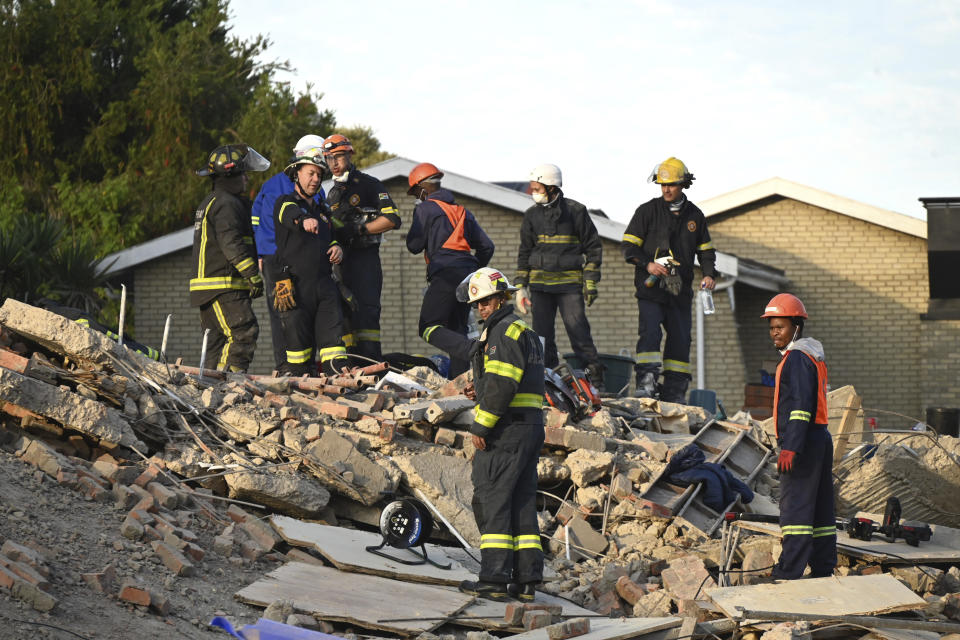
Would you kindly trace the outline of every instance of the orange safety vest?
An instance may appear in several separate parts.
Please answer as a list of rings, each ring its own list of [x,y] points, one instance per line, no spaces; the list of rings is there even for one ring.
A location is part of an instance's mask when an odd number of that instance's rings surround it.
[[[816,360],[813,356],[800,350],[796,350],[811,359],[817,370],[817,386],[818,390],[817,395],[817,405],[816,414],[812,422],[813,424],[828,425],[828,417],[826,393],[827,383],[827,370],[825,362]],[[781,360],[777,367],[775,375],[775,390],[773,404],[773,416],[775,429],[777,438],[779,438],[779,422],[777,414],[779,401],[780,381],[782,368],[787,358],[788,352]]]
[[[466,209],[461,205],[448,203],[437,200],[430,200],[435,204],[444,212],[453,228],[452,232],[446,241],[443,243],[442,248],[458,251],[470,252],[472,248],[469,244],[464,235],[464,230],[466,218]],[[429,259],[425,251],[424,258],[426,263],[429,264]]]

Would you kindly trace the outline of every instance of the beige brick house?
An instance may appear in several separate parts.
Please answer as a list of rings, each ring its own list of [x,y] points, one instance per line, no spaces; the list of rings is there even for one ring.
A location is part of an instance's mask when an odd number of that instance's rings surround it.
[[[926,300],[925,223],[783,181],[774,180],[700,203],[709,218],[725,292],[716,293],[717,314],[703,318],[703,359],[697,367],[696,319],[691,357],[696,373],[693,385],[715,389],[729,410],[742,405],[744,383],[759,382],[761,361],[776,358],[759,315],[766,301],[779,290],[790,290],[803,297],[811,312],[810,334],[825,341],[834,386],[853,384],[867,396],[864,403],[917,416],[925,402],[914,391],[897,398],[897,384],[928,374],[921,356],[921,313]],[[112,270],[132,291],[137,339],[159,346],[166,314],[175,314],[168,354],[194,364],[199,360],[200,338],[198,311],[190,307],[187,293],[193,228],[188,228],[117,253]],[[404,241],[406,228],[388,233],[381,250],[385,279],[383,297],[382,331],[384,352],[434,353],[417,335],[417,321],[426,276],[422,257],[408,254]],[[633,296],[633,267],[624,262],[618,248],[625,225],[596,215],[593,219],[604,242],[604,259],[599,300],[587,311],[600,352],[633,354],[636,338],[637,311]],[[443,184],[473,213],[498,247],[491,264],[514,275],[522,212],[532,204],[528,196],[517,191],[448,172]],[[396,157],[365,170],[386,183],[406,223],[412,214],[413,202],[406,194],[406,176],[416,162]],[[254,302],[261,324],[261,335],[252,371],[267,372],[272,369],[269,329],[263,298]],[[774,238],[772,220],[789,211],[799,214],[797,232],[792,238]],[[853,298],[887,319],[876,334],[866,335]],[[559,321],[557,333],[561,354],[570,349]],[[900,375],[886,375],[887,362],[895,362]],[[936,344],[942,339],[927,335],[926,341]]]

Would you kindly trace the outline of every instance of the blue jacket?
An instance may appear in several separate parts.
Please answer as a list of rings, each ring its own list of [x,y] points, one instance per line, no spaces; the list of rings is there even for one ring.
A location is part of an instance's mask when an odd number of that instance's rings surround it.
[[[429,195],[427,200],[416,206],[412,223],[406,238],[407,249],[415,255],[425,251],[428,280],[441,269],[456,267],[473,270],[487,265],[494,254],[494,244],[483,230],[471,212],[455,204],[453,195],[449,190],[441,188]],[[439,203],[446,205],[457,224],[455,225]]]
[[[811,427],[826,427],[828,423],[827,402],[826,398],[827,374],[823,346],[818,340],[804,337],[792,342],[786,349],[775,375],[774,414],[778,444],[782,449],[794,451],[798,454],[803,454]]]
[[[722,511],[740,495],[743,504],[753,501],[754,494],[748,486],[732,474],[723,465],[705,462],[705,453],[695,444],[689,444],[672,456],[665,469],[663,476],[667,481],[682,486],[703,483],[701,498],[704,504],[715,511]]]
[[[280,197],[294,192],[294,183],[281,171],[268,179],[261,188],[253,204],[251,216],[257,255],[261,256],[272,255],[276,252],[276,246],[274,222],[274,211],[276,200]],[[319,204],[325,201],[325,195],[321,187],[314,199]]]

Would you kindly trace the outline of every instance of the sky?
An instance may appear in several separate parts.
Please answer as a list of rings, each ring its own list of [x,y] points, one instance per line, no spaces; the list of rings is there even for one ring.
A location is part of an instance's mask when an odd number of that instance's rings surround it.
[[[654,165],[673,155],[683,160],[697,178],[688,195],[695,203],[776,176],[913,217],[925,217],[919,197],[960,195],[960,3],[951,1],[745,2],[668,2],[648,0],[540,1],[366,1],[314,2],[229,0],[232,34],[245,40],[261,33],[272,41],[263,59],[288,61],[296,71],[276,76],[299,91],[309,84],[323,95],[320,106],[334,111],[339,125],[370,125],[388,152],[485,181],[523,181],[537,163],[555,163],[563,170],[565,195],[626,223],[637,206],[660,193],[647,179]]]

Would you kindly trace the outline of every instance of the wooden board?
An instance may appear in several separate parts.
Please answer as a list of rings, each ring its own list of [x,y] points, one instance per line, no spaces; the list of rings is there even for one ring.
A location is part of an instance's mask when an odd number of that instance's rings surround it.
[[[837,531],[837,548],[838,552],[869,562],[874,562],[888,565],[948,562],[960,562],[960,530],[938,525],[930,525],[933,531],[933,535],[930,541],[920,543],[918,547],[909,546],[902,540],[890,543],[876,537],[868,542],[852,538],[842,531]],[[734,523],[744,529],[777,537],[783,537],[777,524],[738,521]],[[869,517],[879,522],[881,517],[864,513],[862,517]]]
[[[621,618],[617,619],[603,618],[590,618],[591,629],[589,633],[577,637],[577,640],[622,640],[628,638],[639,638],[646,637],[650,634],[667,629],[672,629],[679,626],[682,622],[681,618],[671,617],[663,617],[659,618]],[[547,640],[548,636],[545,628],[541,628],[515,635],[510,637],[511,640]]]
[[[875,615],[908,610],[922,609],[927,603],[895,578],[887,573],[874,575],[820,578],[786,581],[770,584],[709,589],[705,593],[726,615],[733,617],[737,615],[737,605],[747,610],[820,615],[825,617],[845,615]]]
[[[426,544],[428,557],[443,565],[452,564],[449,570],[440,569],[430,564],[406,565],[366,551],[364,547],[380,545],[381,538],[379,534],[363,531],[310,523],[282,515],[271,515],[271,523],[276,531],[290,544],[315,550],[336,567],[343,571],[376,575],[407,581],[458,586],[461,581],[475,579],[475,575],[446,555],[442,546]],[[412,560],[418,559],[411,551],[387,546],[380,550],[397,558]]]
[[[448,587],[398,582],[382,577],[341,572],[336,569],[303,563],[291,562],[280,567],[235,594],[235,598],[245,603],[265,607],[277,600],[284,599],[293,601],[296,612],[312,615],[318,619],[353,624],[366,628],[383,630],[405,635],[415,635],[438,628],[444,621],[429,618],[442,618],[457,615],[475,599]],[[377,621],[395,618],[424,618],[417,621],[382,623]]]
[[[489,630],[523,632],[522,626],[514,628],[507,624],[504,619],[506,603],[492,601],[483,598],[479,598],[464,610],[463,615],[472,618],[453,620],[452,624]],[[595,612],[588,610],[560,597],[537,591],[534,602],[540,604],[560,605],[562,609],[562,615],[574,617],[579,616],[595,616]]]

